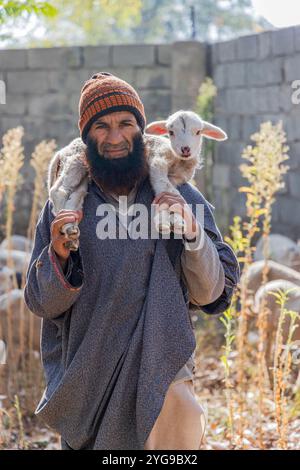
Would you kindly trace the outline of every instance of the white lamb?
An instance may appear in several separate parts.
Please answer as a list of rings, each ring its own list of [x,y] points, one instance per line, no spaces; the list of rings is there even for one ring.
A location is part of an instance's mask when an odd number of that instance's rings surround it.
[[[202,164],[201,157],[201,150],[203,137],[220,141],[228,139],[226,133],[218,127],[201,119],[197,114],[191,111],[178,111],[170,116],[166,121],[157,121],[147,125],[144,140],[146,147],[146,155],[149,165],[149,177],[155,195],[164,191],[179,194],[176,186],[187,182],[193,178],[196,168],[201,168]],[[49,198],[53,204],[53,212],[55,216],[61,209],[76,210],[82,209],[84,198],[87,192],[88,178],[85,157],[86,146],[80,138],[76,138],[67,146],[57,152],[50,162],[48,174],[48,184]],[[170,215],[168,210],[164,209],[155,214],[154,222],[158,231],[168,233],[172,230],[180,234],[184,229],[184,222],[178,213]],[[63,232],[69,240],[68,245],[71,250],[76,250],[78,246],[79,228],[77,224],[66,224],[63,228]],[[169,138],[162,136],[168,134]]]

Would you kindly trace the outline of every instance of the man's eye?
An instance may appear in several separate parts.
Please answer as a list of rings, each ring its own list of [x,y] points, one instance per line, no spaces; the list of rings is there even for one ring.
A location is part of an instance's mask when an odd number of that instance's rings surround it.
[[[170,130],[169,129],[169,134],[170,136],[174,136],[174,131]]]
[[[198,130],[196,133],[196,135],[200,135],[201,131],[202,130]]]

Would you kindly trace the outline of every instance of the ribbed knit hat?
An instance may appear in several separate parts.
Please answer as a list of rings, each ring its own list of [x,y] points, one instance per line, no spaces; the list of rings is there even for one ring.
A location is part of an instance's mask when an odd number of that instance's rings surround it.
[[[82,139],[86,144],[86,138],[89,130],[94,121],[99,117],[115,111],[131,111],[135,116],[139,126],[143,133],[146,123],[146,119],[143,105],[138,94],[133,87],[123,80],[107,72],[99,72],[85,82],[81,90],[81,94],[79,102],[79,118],[78,125]]]

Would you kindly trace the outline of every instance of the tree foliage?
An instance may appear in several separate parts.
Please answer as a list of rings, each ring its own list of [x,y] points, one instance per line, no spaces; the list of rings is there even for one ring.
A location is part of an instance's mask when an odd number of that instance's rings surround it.
[[[34,18],[42,17],[47,18],[54,18],[57,14],[56,8],[48,2],[44,1],[28,0],[21,0],[17,1],[13,0],[0,0],[0,24],[1,28],[0,37],[0,41],[8,41],[8,43],[14,43],[14,29],[23,29],[28,22]]]
[[[260,31],[270,26],[264,19],[255,17],[250,0],[124,0],[120,2],[116,0],[86,0],[83,4],[82,0],[51,0],[51,7],[45,2],[36,2],[32,1],[23,2],[31,9],[33,5],[44,4],[44,12],[49,6],[59,13],[55,16],[51,14],[28,25],[26,35],[21,41],[23,46],[95,45],[104,44],[168,42],[193,39],[205,41],[226,39],[240,34]],[[22,3],[6,1],[0,3]],[[18,44],[15,38],[14,44]]]

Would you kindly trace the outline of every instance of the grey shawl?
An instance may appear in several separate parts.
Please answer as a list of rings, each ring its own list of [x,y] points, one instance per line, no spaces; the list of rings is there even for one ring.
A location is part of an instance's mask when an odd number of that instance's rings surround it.
[[[161,410],[166,392],[179,369],[186,363],[196,347],[195,338],[189,314],[187,291],[180,277],[180,256],[183,244],[181,239],[131,239],[101,240],[96,237],[96,225],[99,219],[96,215],[97,206],[105,202],[95,182],[90,182],[83,209],[84,217],[80,224],[81,235],[79,252],[72,252],[73,267],[71,277],[67,280],[58,262],[50,241],[50,225],[54,217],[51,212],[51,204],[48,199],[41,213],[37,225],[33,251],[28,271],[24,295],[26,303],[32,312],[43,318],[41,345],[42,360],[46,379],[46,389],[35,412],[59,433],[72,449],[143,449],[146,440]],[[217,301],[201,308],[208,313],[218,313],[227,309],[239,275],[238,265],[232,250],[224,242],[215,224],[210,205],[196,188],[187,183],[178,188],[187,202],[193,204],[201,203],[205,205],[204,228],[214,242],[222,262],[226,278],[224,291]],[[154,197],[148,176],[139,187],[135,202],[144,203],[149,209]]]

